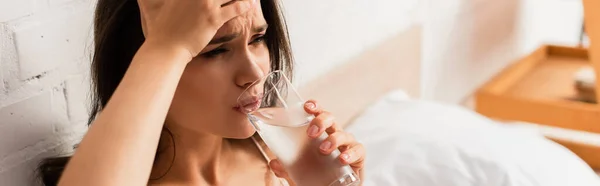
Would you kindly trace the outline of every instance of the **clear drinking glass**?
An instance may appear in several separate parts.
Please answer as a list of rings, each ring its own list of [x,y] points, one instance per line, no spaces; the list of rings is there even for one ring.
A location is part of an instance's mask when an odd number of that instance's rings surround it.
[[[308,137],[307,132],[308,124],[315,117],[304,110],[305,101],[300,96],[282,71],[273,71],[266,76],[256,81],[243,92],[238,99],[238,103],[242,112],[246,113],[249,120],[266,146],[257,145],[264,154],[273,154],[283,165],[288,174],[294,183],[299,186],[350,186],[359,185],[360,181],[355,172],[347,165],[343,165],[339,160],[340,151],[336,149],[331,155],[324,155],[320,152],[318,146],[329,136],[325,132],[319,137],[314,139]]]

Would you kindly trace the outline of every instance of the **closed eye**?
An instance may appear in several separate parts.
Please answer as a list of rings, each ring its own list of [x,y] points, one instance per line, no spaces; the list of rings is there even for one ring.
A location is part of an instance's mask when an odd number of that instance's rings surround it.
[[[217,48],[215,49],[214,49],[210,51],[203,53],[202,56],[206,58],[213,58],[219,55],[220,54],[230,51],[228,49],[222,48]]]

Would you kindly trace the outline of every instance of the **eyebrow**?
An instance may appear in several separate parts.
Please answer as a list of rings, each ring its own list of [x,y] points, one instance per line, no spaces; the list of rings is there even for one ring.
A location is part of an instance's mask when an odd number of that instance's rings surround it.
[[[242,35],[239,33],[235,33],[215,38],[214,38],[207,44],[210,45],[219,44],[228,42],[236,38],[240,35]],[[256,27],[252,29],[254,33],[261,32],[265,31],[268,27],[268,24],[265,24],[258,27]]]
[[[258,32],[262,32],[266,30],[267,30],[268,26],[268,24],[263,24],[265,25],[262,25],[258,27],[253,28],[253,30],[255,33]]]
[[[212,45],[217,44],[228,42],[236,38],[241,34],[239,33],[236,33],[232,34],[216,38],[213,38],[208,44],[208,45]]]

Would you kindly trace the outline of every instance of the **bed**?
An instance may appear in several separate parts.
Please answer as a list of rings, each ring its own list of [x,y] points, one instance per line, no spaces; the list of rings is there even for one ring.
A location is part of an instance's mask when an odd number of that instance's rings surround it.
[[[414,25],[390,39],[355,58],[355,59],[308,83],[300,89],[301,94],[308,98],[314,98],[335,115],[338,123],[342,125],[367,147],[367,155],[364,186],[398,186],[402,185],[419,186],[561,186],[573,185],[577,186],[600,185],[600,177],[584,162],[569,150],[547,139],[542,135],[534,131],[502,124],[484,117],[466,108],[412,99],[419,94],[420,26]]]

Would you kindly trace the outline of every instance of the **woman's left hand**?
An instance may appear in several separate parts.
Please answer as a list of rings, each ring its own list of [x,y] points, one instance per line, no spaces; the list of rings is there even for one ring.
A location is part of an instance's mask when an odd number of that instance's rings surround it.
[[[313,100],[308,100],[305,105],[305,109],[309,114],[313,114],[315,117],[311,122],[307,132],[308,136],[312,138],[318,138],[324,131],[329,135],[321,144],[319,148],[322,153],[326,155],[331,154],[335,149],[339,149],[341,155],[337,158],[344,164],[350,165],[357,174],[360,174],[364,166],[365,154],[365,150],[362,144],[355,140],[352,134],[343,131],[343,129],[336,123],[333,115],[329,112],[323,109]]]
[[[336,123],[333,115],[319,106],[315,100],[310,100],[305,103],[304,108],[306,112],[315,116],[307,130],[307,135],[312,138],[318,138],[325,131],[329,136],[320,144],[319,149],[320,152],[326,155],[331,154],[336,148],[342,153],[338,158],[342,164],[349,165],[351,166],[355,173],[362,177],[362,171],[364,167],[365,155],[366,154],[364,146],[355,139],[352,134],[343,131],[343,129]],[[271,161],[270,165],[277,176],[282,177],[288,177],[281,164],[277,161]]]

